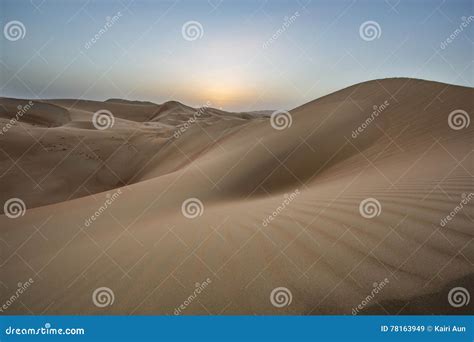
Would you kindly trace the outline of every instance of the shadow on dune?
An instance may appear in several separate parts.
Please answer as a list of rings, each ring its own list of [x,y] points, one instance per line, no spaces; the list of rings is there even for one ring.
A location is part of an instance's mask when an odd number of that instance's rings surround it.
[[[439,315],[468,315],[474,313],[474,305],[471,299],[466,305],[456,308],[450,305],[448,299],[448,292],[455,287],[463,287],[472,293],[472,289],[474,288],[474,273],[457,280],[449,282],[438,292],[431,294],[414,297],[408,300],[387,300],[363,310],[360,314],[371,315],[381,315],[385,314],[398,315],[430,315],[434,314]]]

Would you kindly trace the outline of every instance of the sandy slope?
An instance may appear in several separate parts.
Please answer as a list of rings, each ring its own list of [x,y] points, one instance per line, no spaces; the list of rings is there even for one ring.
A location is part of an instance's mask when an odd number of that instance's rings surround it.
[[[291,110],[292,127],[276,131],[266,117],[226,113],[212,108],[178,137],[172,135],[196,110],[175,102],[163,104],[59,100],[46,103],[64,109],[71,119],[54,127],[19,125],[13,133],[0,136],[0,147],[15,160],[30,147],[34,137],[52,150],[42,151],[38,143],[12,168],[10,159],[2,156],[2,201],[12,197],[22,198],[30,209],[22,217],[11,219],[0,215],[0,266],[2,298],[12,296],[18,283],[32,277],[35,283],[8,309],[8,313],[91,314],[172,314],[207,277],[212,281],[181,313],[187,314],[350,314],[371,292],[375,283],[389,281],[360,313],[462,313],[472,309],[472,304],[456,309],[448,305],[447,294],[455,285],[473,289],[473,203],[469,203],[443,227],[439,222],[473,191],[473,125],[456,131],[448,125],[448,114],[457,108],[473,113],[473,89],[420,80],[386,79],[355,85]],[[115,127],[104,131],[89,129],[92,112],[105,107],[116,115]],[[114,293],[114,303],[104,308],[95,307],[91,296],[96,288],[109,287]],[[272,305],[269,294],[277,287],[287,287],[292,295],[292,303],[279,309]],[[182,202],[191,197],[203,202],[202,215],[192,219],[182,216]],[[378,217],[364,218],[358,205],[367,198],[376,198],[382,207]],[[123,193],[87,228],[85,222],[119,187]],[[352,133],[383,103],[389,103],[355,139]],[[266,225],[263,220],[278,209],[279,213]],[[30,177],[42,186],[37,190]]]
[[[139,181],[141,172],[153,163],[154,176],[162,174],[156,163],[162,164],[161,149],[170,143],[174,132],[191,118],[198,110],[172,101],[160,105],[119,100],[110,100],[105,102],[65,100],[51,100],[42,102],[34,101],[31,107],[12,128],[0,136],[0,186],[2,190],[0,197],[1,203],[12,197],[21,196],[30,208],[89,195]],[[250,119],[209,108],[199,117],[201,125],[213,125],[208,134],[241,125]],[[0,127],[6,125],[17,112],[17,107],[27,105],[29,100],[0,99]],[[113,126],[103,131],[95,128],[92,122],[94,112],[106,109],[116,117]],[[173,156],[180,165],[189,159],[183,155]],[[198,138],[191,142],[197,146],[202,139]],[[193,148],[197,154],[205,146],[197,147]],[[203,143],[209,143],[206,136]],[[164,172],[169,169],[165,165]]]

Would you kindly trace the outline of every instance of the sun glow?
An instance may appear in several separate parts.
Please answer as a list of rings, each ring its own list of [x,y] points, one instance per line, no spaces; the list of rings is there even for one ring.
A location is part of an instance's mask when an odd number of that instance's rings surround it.
[[[252,89],[254,88],[244,73],[233,70],[227,70],[218,72],[211,75],[206,75],[198,80],[198,93],[199,97],[210,101],[214,106],[227,108],[245,102],[251,101],[253,92]]]

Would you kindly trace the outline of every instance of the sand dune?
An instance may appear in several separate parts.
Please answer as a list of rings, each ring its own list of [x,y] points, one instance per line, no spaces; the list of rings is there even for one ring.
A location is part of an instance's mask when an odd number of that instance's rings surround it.
[[[47,127],[56,127],[61,126],[71,120],[69,113],[67,110],[59,106],[41,101],[0,98],[0,119],[3,121],[8,121],[12,119],[16,119],[17,116],[21,118],[21,123],[25,125]]]
[[[10,198],[19,196],[27,203],[29,208],[60,202],[112,189],[142,180],[138,175],[151,164],[164,164],[160,154],[162,149],[172,142],[173,134],[193,116],[198,110],[173,101],[160,105],[127,101],[110,100],[105,102],[65,100],[50,100],[46,102],[32,101],[30,106],[10,130],[8,134],[0,135],[0,184],[2,191],[0,198],[2,203]],[[200,117],[200,126],[193,127],[190,131],[202,126],[214,125],[205,132],[210,136],[215,135],[221,130],[239,126],[250,120],[211,108],[207,108]],[[1,99],[0,124],[4,125],[19,112],[17,106],[28,105],[28,100]],[[94,112],[108,110],[114,115],[114,125],[106,130],[99,130],[92,124]],[[193,153],[199,153],[209,144],[207,135],[204,142],[197,138],[191,140]],[[189,156],[179,154],[172,158],[180,164],[188,162]],[[152,167],[155,176],[162,174],[158,166]],[[198,128],[196,134],[203,134],[202,130]],[[170,161],[169,166],[175,165]]]
[[[445,224],[440,222],[474,192],[473,125],[453,130],[447,117],[455,109],[473,113],[473,89],[428,81],[400,78],[371,81],[351,86],[291,110],[291,126],[281,130],[274,129],[268,116],[245,113],[229,113],[212,108],[192,108],[174,101],[162,105],[113,99],[105,102],[65,100],[43,101],[34,115],[57,125],[32,125],[22,118],[9,132],[0,136],[0,179],[2,203],[13,197],[22,198],[28,209],[23,216],[13,219],[0,215],[0,266],[2,298],[9,298],[19,283],[31,278],[35,281],[8,310],[8,314],[175,314],[182,304],[179,314],[351,314],[365,299],[366,305],[356,313],[407,313],[460,314],[472,311],[472,304],[454,309],[446,298],[453,287],[473,288],[473,203],[468,203]],[[113,127],[98,131],[91,122],[95,110],[107,109],[116,117]],[[92,300],[95,289],[109,287],[114,293],[113,305],[98,307]],[[282,286],[291,294],[291,302],[281,307],[272,304],[271,291]],[[1,99],[9,105],[0,120],[4,125],[16,104],[25,100]],[[191,198],[199,209],[183,214],[182,203]],[[112,197],[113,201],[100,215],[95,214]],[[197,288],[201,289],[195,299],[188,301]],[[378,291],[368,303],[374,286]],[[65,118],[58,118],[59,109]]]

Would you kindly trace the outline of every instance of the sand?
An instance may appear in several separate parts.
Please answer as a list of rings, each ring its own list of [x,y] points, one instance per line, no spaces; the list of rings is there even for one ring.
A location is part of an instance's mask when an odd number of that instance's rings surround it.
[[[370,81],[351,86],[291,110],[291,126],[281,130],[273,128],[267,113],[229,113],[209,107],[201,111],[173,101],[161,104],[113,99],[103,102],[76,100],[39,100],[8,132],[0,135],[0,170],[1,204],[13,197],[22,199],[28,209],[18,219],[0,215],[0,304],[6,301],[29,277],[35,282],[1,314],[227,314],[353,314],[358,305],[357,314],[460,314],[472,311],[472,303],[456,308],[449,304],[448,293],[454,287],[473,288],[473,203],[468,203],[445,224],[440,222],[474,191],[473,125],[457,130],[448,125],[448,114],[459,108],[472,114],[474,89],[422,80],[399,78]],[[108,109],[115,117],[114,126],[98,131],[91,122],[95,110]],[[0,127],[6,124],[17,106],[28,100],[0,99]],[[103,307],[94,304],[93,292],[107,286],[115,299]],[[270,299],[273,289],[285,287],[290,299],[281,305]],[[182,213],[182,204],[191,197],[199,211]],[[375,213],[359,209],[365,202],[380,203]],[[111,204],[104,210],[100,209],[108,199]]]

